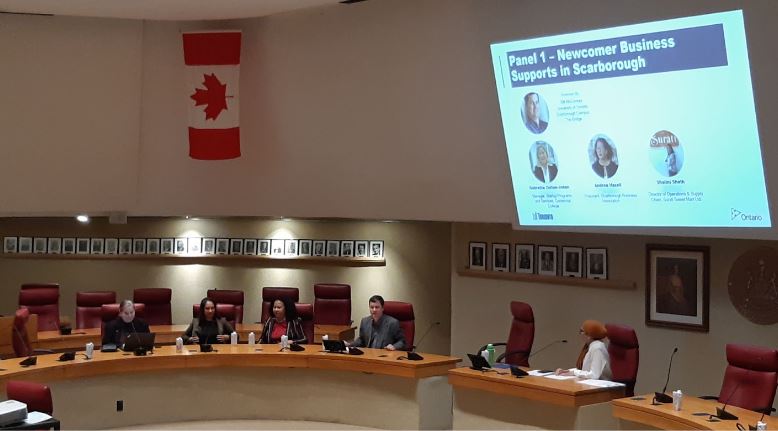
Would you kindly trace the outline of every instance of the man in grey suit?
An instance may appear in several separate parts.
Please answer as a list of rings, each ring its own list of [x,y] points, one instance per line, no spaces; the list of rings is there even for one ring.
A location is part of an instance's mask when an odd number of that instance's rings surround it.
[[[384,299],[378,295],[374,295],[369,300],[370,316],[364,317],[361,321],[359,328],[359,334],[350,344],[350,346],[357,347],[380,348],[384,348],[388,350],[401,350],[405,348],[405,337],[398,320],[383,313]]]

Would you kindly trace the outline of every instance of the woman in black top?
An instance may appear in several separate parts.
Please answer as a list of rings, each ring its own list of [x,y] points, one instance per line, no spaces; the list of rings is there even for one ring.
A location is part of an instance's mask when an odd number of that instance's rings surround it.
[[[303,344],[309,343],[303,330],[301,319],[297,316],[295,304],[288,298],[280,298],[271,302],[271,317],[265,322],[262,334],[260,338],[260,343],[270,344],[280,342],[281,335],[286,335],[290,343]]]
[[[230,343],[230,335],[234,330],[232,326],[223,317],[216,319],[216,305],[214,301],[207,297],[202,299],[200,304],[199,317],[194,318],[182,337],[185,343],[207,344],[222,343]]]
[[[133,302],[125,299],[120,304],[119,314],[116,319],[106,324],[103,334],[102,345],[113,344],[120,347],[125,341],[128,335],[134,333],[150,333],[148,324],[142,320],[135,317],[135,308]]]

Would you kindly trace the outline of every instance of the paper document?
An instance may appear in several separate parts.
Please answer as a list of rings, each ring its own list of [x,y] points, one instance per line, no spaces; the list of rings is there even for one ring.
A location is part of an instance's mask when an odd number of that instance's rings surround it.
[[[28,412],[27,418],[24,422],[27,424],[36,424],[47,420],[53,418],[49,415],[38,411]]]
[[[588,379],[579,381],[580,383],[592,386],[605,388],[616,387],[620,387],[625,386],[623,383],[615,382],[605,380]]]
[[[547,376],[553,374],[553,372],[542,372],[539,370],[532,370],[527,373],[531,376]]]
[[[573,375],[559,375],[549,374],[551,375],[546,375],[543,377],[556,380],[565,380],[576,379],[577,377]]]

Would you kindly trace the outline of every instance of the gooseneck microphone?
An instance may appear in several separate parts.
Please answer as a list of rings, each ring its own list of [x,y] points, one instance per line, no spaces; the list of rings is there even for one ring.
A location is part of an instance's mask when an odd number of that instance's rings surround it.
[[[722,408],[716,407],[716,413],[715,417],[722,420],[738,420],[738,416],[726,411],[726,408],[734,394],[736,393],[740,386],[743,380],[740,380],[727,398]],[[750,372],[750,370],[747,371]]]
[[[654,400],[655,402],[651,404],[657,405],[657,403],[673,403],[673,397],[665,393],[668,385],[671,373],[672,364],[674,356],[677,352],[679,348],[675,347],[671,355],[667,375],[666,382],[661,392],[655,392]]]
[[[539,353],[552,346],[559,343],[566,343],[569,341],[566,339],[560,339],[554,341],[531,353],[528,357],[528,359],[531,358]]]
[[[415,352],[416,347],[421,344],[421,343],[429,333],[432,329],[434,327],[441,324],[440,320],[431,323],[422,336],[417,344],[412,346],[411,347],[407,354],[407,360],[421,360],[425,359],[422,356]]]

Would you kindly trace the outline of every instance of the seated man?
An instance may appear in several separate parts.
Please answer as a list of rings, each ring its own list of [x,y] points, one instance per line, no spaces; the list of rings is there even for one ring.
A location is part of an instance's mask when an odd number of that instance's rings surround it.
[[[384,308],[384,299],[378,295],[374,295],[369,300],[370,316],[364,317],[360,323],[358,336],[349,345],[355,347],[382,348],[389,350],[405,349],[405,337],[398,320],[383,313]]]
[[[118,317],[114,320],[107,323],[103,334],[102,345],[111,344],[119,346],[123,345],[129,334],[136,333],[150,333],[148,324],[142,320],[135,317],[135,307],[132,301],[126,299],[121,302]]]

